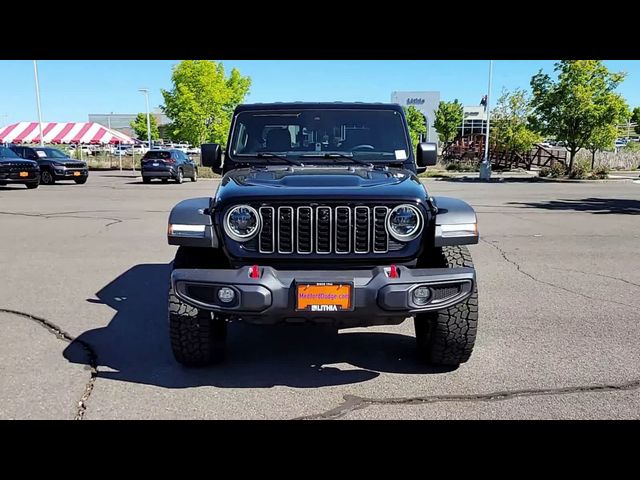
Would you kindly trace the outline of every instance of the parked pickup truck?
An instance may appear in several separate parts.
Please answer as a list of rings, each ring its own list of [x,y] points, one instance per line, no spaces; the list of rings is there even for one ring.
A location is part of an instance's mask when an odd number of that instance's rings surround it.
[[[456,366],[470,359],[477,333],[478,301],[475,269],[467,245],[479,242],[477,219],[473,208],[459,199],[432,196],[416,175],[436,163],[436,144],[420,142],[414,152],[404,112],[399,105],[352,103],[277,103],[238,106],[234,113],[225,153],[219,144],[202,144],[202,164],[223,175],[216,192],[209,197],[187,199],[175,205],[168,218],[168,243],[178,246],[171,273],[168,308],[171,347],[178,362],[193,367],[221,361],[224,357],[227,325],[232,320],[259,324],[294,323],[328,324],[340,328],[398,324],[413,316],[418,357],[429,364]]]

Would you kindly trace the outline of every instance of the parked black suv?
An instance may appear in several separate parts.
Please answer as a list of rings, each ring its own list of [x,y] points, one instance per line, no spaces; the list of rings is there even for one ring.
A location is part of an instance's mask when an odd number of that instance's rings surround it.
[[[198,177],[198,168],[194,161],[187,156],[184,152],[176,149],[169,149],[165,150],[155,149],[147,151],[141,160],[141,170],[144,183],[148,183],[155,178],[161,179],[163,182],[167,182],[170,178],[175,180],[178,183],[182,183],[185,177],[190,178],[192,182],[196,182]]]
[[[40,183],[47,185],[53,184],[57,181],[64,180],[73,180],[78,184],[86,184],[88,177],[88,168],[86,163],[81,161],[71,159],[67,154],[55,148],[35,146],[11,145],[10,148],[22,158],[35,161],[39,164],[40,170]]]
[[[8,183],[13,183],[24,184],[27,188],[32,189],[38,188],[39,184],[39,168],[37,162],[23,159],[10,149],[0,145],[0,185],[5,185]]]
[[[478,316],[478,301],[475,270],[467,245],[478,243],[476,213],[466,202],[452,198],[430,196],[417,174],[436,162],[436,144],[419,143],[414,154],[404,113],[400,105],[349,103],[277,103],[239,106],[234,113],[224,163],[220,144],[202,144],[202,164],[224,175],[214,197],[183,200],[169,213],[168,244],[179,245],[171,274],[168,309],[171,344],[176,360],[191,367],[221,361],[224,353],[227,322],[239,320],[261,324],[313,322],[342,328],[401,323],[408,317],[414,317],[418,354],[427,363],[456,366],[469,359],[474,345]]]

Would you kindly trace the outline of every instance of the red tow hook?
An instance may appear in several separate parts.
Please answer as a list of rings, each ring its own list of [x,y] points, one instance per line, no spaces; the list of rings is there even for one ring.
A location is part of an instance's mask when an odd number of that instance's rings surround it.
[[[259,278],[259,269],[258,265],[252,265],[250,268],[249,277],[255,279]]]
[[[395,264],[392,264],[390,268],[389,274],[389,278],[399,278],[399,273],[397,268]]]

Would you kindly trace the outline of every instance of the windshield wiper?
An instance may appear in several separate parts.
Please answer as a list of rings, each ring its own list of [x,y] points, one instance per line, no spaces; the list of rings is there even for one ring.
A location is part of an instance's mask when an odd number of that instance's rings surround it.
[[[313,158],[320,158],[331,159],[344,158],[352,161],[356,163],[368,166],[373,167],[373,163],[362,160],[354,157],[353,154],[336,153],[332,153],[326,152],[327,153],[309,154],[304,154],[300,157]]]
[[[255,157],[260,158],[265,158],[267,159],[272,158],[279,159],[298,166],[304,166],[303,164],[287,157],[286,155],[280,155],[269,152],[259,152],[255,154]]]

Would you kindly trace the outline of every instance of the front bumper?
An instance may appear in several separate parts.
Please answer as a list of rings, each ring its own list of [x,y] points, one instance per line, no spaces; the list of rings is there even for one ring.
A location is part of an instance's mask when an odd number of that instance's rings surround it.
[[[74,169],[58,168],[54,168],[53,175],[56,180],[69,180],[87,178],[88,176],[88,169]],[[75,174],[78,173],[78,175]]]
[[[398,266],[399,278],[389,278],[389,268],[377,267],[367,270],[329,271],[291,271],[277,270],[271,267],[259,267],[259,278],[249,277],[249,266],[236,269],[174,269],[171,275],[172,286],[177,296],[186,303],[199,308],[224,313],[230,317],[243,319],[252,323],[271,324],[282,322],[300,323],[307,322],[335,324],[339,326],[357,326],[391,324],[400,323],[407,317],[417,313],[444,309],[465,301],[475,289],[475,270],[471,268],[414,269]],[[353,309],[335,312],[296,310],[296,283],[348,283],[353,285]],[[416,286],[428,286],[432,294],[427,305],[419,306],[413,303],[411,293]],[[231,287],[236,294],[236,299],[229,307],[217,299],[217,290],[222,287]]]
[[[0,172],[0,182],[5,183],[34,183],[39,181],[39,170],[25,170],[27,173],[27,177],[21,177],[19,172]]]

